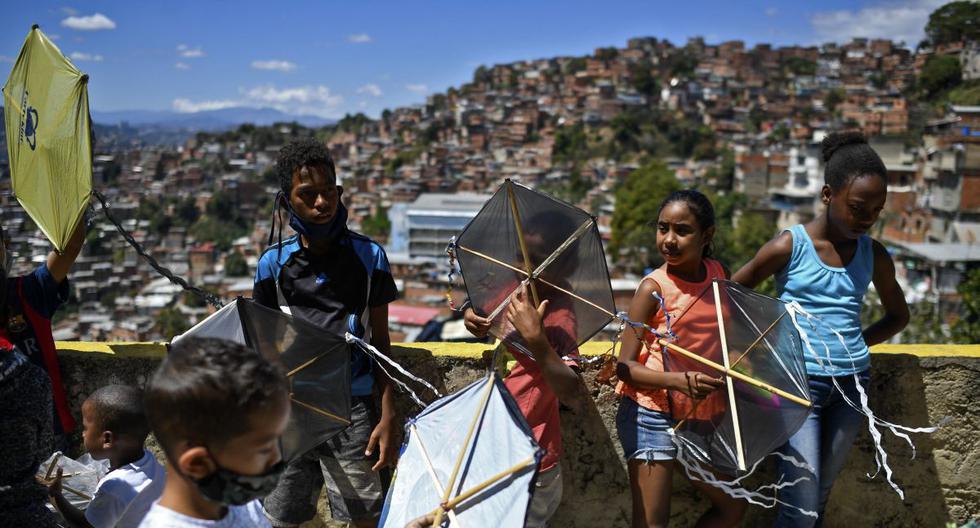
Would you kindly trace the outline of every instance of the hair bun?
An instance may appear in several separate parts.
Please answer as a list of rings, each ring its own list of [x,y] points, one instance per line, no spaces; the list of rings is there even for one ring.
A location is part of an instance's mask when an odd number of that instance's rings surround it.
[[[832,133],[826,136],[822,142],[822,156],[824,163],[828,162],[837,151],[844,146],[853,145],[868,144],[867,140],[861,132],[855,131]]]

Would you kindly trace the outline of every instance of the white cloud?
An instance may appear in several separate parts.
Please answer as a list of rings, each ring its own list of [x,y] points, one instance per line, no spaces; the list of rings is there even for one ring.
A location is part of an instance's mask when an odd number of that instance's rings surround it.
[[[268,70],[285,72],[289,72],[295,70],[297,66],[295,63],[283,60],[256,60],[251,63],[252,68],[263,70]]]
[[[200,47],[191,48],[185,44],[180,44],[177,46],[177,50],[180,57],[187,58],[200,58],[206,55],[205,54]]]
[[[358,34],[352,34],[348,36],[348,42],[356,44],[361,44],[373,42],[370,35],[366,33],[360,33]]]
[[[370,95],[374,97],[380,97],[384,94],[377,84],[369,83],[358,88],[356,92],[359,94],[365,94]]]
[[[61,21],[61,25],[68,28],[84,31],[107,30],[116,28],[116,23],[101,13],[97,13],[87,16],[69,16]]]
[[[778,9],[774,7],[770,7],[764,10],[765,15],[769,17],[773,17],[777,15],[778,13]]]
[[[405,89],[414,93],[421,94],[428,92],[428,86],[424,84],[406,84]]]
[[[3,55],[0,55],[0,62],[5,62],[12,63],[16,60],[12,57],[7,56]]]
[[[202,111],[217,110],[239,106],[241,106],[240,101],[228,100],[218,100],[195,102],[185,98],[178,98],[173,101],[172,107],[176,112],[185,113],[194,113]]]
[[[187,64],[182,62],[178,62],[173,66],[177,69],[183,70],[187,70],[191,67]]]
[[[944,4],[946,0],[897,0],[883,2],[854,11],[842,10],[816,13],[811,18],[810,22],[820,42],[830,41],[845,42],[854,37],[883,38],[905,42],[907,46],[914,47],[924,36],[924,27],[932,11]]]
[[[59,40],[61,38],[60,34],[48,34],[47,36],[50,40],[55,41]]]
[[[67,16],[73,16],[78,14],[77,10],[71,7],[66,6],[59,8],[60,12]]]
[[[264,85],[247,89],[241,88],[239,99],[212,100],[195,102],[185,98],[175,99],[172,104],[175,111],[186,113],[227,108],[239,106],[257,108],[272,108],[288,114],[299,115],[315,115],[321,117],[337,117],[341,113],[339,107],[344,101],[342,96],[332,94],[329,88],[323,85],[279,88],[273,85]]]
[[[86,62],[102,62],[105,58],[101,55],[97,54],[93,54],[82,52],[71,52],[70,57],[73,61]]]

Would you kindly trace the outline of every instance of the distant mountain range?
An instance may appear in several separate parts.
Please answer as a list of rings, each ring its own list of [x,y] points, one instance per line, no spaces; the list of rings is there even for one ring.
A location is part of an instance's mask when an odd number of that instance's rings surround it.
[[[267,126],[279,122],[295,122],[308,127],[319,127],[328,125],[337,121],[308,115],[292,115],[270,108],[234,107],[222,109],[201,111],[193,113],[181,113],[169,111],[130,110],[126,111],[92,112],[92,120],[98,124],[115,125],[125,122],[132,126],[153,126],[167,128],[211,131],[236,127],[242,124],[249,123],[259,126]]]

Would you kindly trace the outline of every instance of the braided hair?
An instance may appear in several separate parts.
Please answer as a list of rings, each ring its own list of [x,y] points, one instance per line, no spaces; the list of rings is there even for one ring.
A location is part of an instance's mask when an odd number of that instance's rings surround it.
[[[822,143],[822,155],[825,165],[824,176],[825,182],[835,194],[855,178],[861,176],[874,175],[880,177],[887,184],[887,170],[881,158],[868,143],[863,134],[853,131],[849,132],[833,133],[825,137]]]

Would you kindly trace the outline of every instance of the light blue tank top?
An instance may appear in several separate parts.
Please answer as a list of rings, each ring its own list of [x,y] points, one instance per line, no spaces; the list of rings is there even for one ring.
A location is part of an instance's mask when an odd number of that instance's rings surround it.
[[[800,324],[807,333],[814,350],[820,357],[825,366],[821,367],[809,351],[805,350],[806,371],[809,375],[824,376],[842,376],[865,371],[870,365],[869,350],[863,338],[860,317],[864,296],[871,281],[873,268],[872,238],[864,234],[857,240],[857,250],[852,260],[843,268],[829,266],[821,260],[803,225],[794,225],[789,230],[793,239],[793,248],[790,263],[774,277],[780,299],[786,302],[797,301],[805,310],[821,319],[823,323],[817,324],[815,329],[801,319]],[[830,329],[837,330],[843,337],[846,344],[846,351],[842,346],[839,339]],[[824,345],[829,347],[829,362]]]

